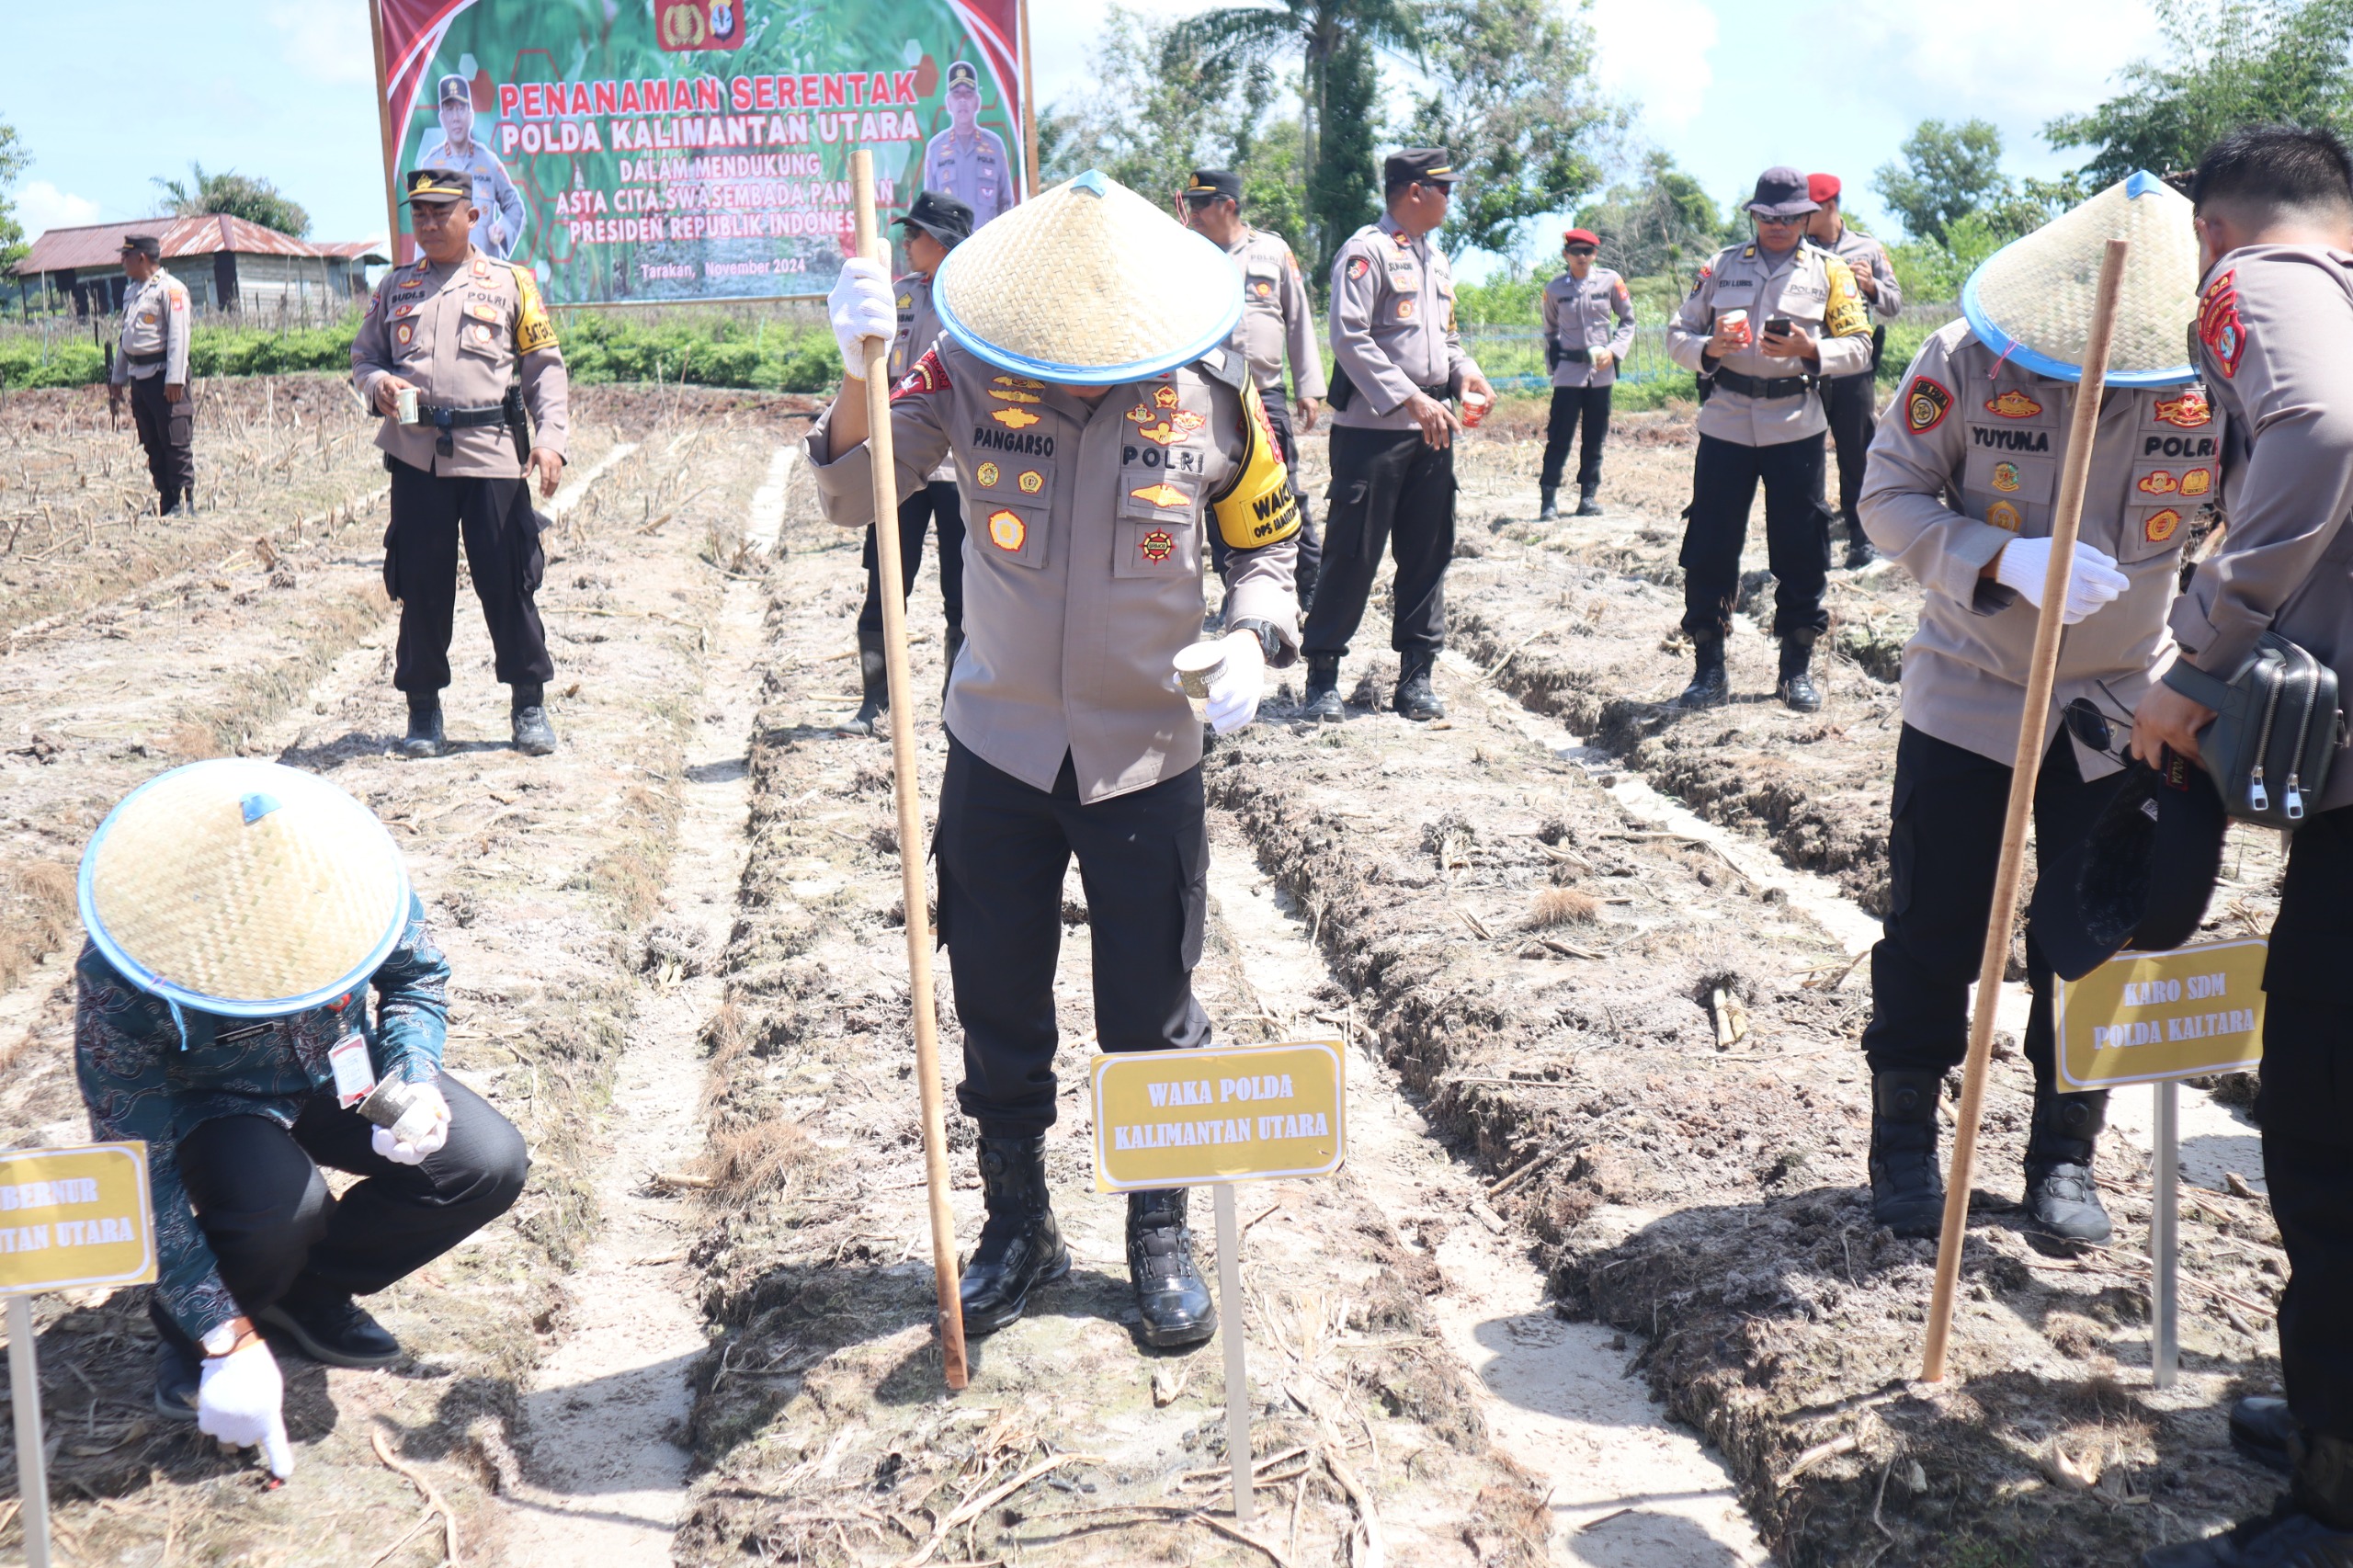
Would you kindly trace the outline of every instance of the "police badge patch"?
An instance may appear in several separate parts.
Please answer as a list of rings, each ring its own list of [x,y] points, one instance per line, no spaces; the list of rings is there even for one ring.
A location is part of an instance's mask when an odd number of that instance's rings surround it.
[[[2201,297],[2198,325],[2199,339],[2213,357],[2225,378],[2234,378],[2245,348],[2245,334],[2236,308],[2235,272],[2234,268],[2217,278]]]
[[[1905,398],[1906,426],[1914,434],[1923,434],[1936,427],[1947,415],[1952,403],[1951,392],[1936,381],[1925,375],[1915,376]]]
[[[2162,543],[2171,539],[2180,525],[2181,516],[2177,510],[2167,508],[2150,515],[2144,521],[2144,539],[2151,543]]]
[[[1370,262],[1365,257],[1361,256],[1350,258],[1347,269],[1347,276],[1350,281],[1361,280],[1370,270]]]
[[[926,351],[891,390],[891,401],[895,402],[904,397],[931,393],[950,389],[950,383],[936,348]]]

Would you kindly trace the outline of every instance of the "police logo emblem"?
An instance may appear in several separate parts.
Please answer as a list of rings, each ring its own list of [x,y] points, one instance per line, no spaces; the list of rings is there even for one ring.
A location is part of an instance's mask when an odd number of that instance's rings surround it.
[[[991,514],[987,522],[988,536],[993,546],[1008,552],[1017,552],[1026,542],[1026,525],[1019,515],[1010,510],[999,510]]]
[[[2136,488],[2144,494],[2171,494],[2179,488],[2179,483],[2170,472],[2160,469],[2152,472],[2138,482]]]
[[[2023,519],[2018,506],[2007,501],[1996,501],[1989,508],[1985,519],[1988,524],[2014,533],[2019,530]]]
[[[1043,479],[1041,473],[1034,470],[1022,472],[1017,481],[1017,486],[1025,494],[1036,495],[1042,490]]]
[[[1253,282],[1253,291],[1258,299],[1270,299],[1275,291],[1272,282],[1262,278]]]
[[[1412,320],[1414,316],[1415,301],[1411,299],[1402,299],[1397,301],[1396,310],[1397,319],[1401,321]]]
[[[1915,434],[1925,433],[1936,427],[1949,412],[1953,399],[1949,391],[1928,376],[1915,376],[1906,394],[1905,405],[1907,427]]]
[[[2172,538],[2178,528],[2182,518],[2179,512],[2170,507],[2151,514],[2143,522],[2144,540],[2151,543],[2162,543]]]
[[[1360,256],[1350,258],[1347,270],[1347,276],[1350,281],[1359,281],[1370,271],[1370,263],[1369,259]]]
[[[2022,419],[2034,417],[2044,412],[2044,405],[2019,389],[2012,388],[2005,391],[1996,397],[1986,401],[1984,405],[1985,411],[2007,419]]]
[[[1179,400],[1179,395],[1173,386],[1162,385],[1154,392],[1154,404],[1159,408],[1167,409],[1176,407]]]
[[[976,478],[979,483],[985,487],[994,487],[998,483],[1001,474],[998,465],[992,461],[983,461],[976,470]]]
[[[2158,400],[2154,409],[2154,416],[2159,422],[2185,428],[2201,427],[2211,422],[2211,409],[2201,391],[2191,389],[2174,398]]]
[[[2214,358],[2225,378],[2234,378],[2245,345],[2245,334],[2236,308],[2235,272],[2234,268],[2217,278],[2201,298],[2197,331],[2200,339]]]
[[[2012,494],[2021,488],[2022,481],[2020,472],[2017,464],[2006,460],[1995,464],[1992,472],[1991,482],[1995,490]]]
[[[1155,528],[1144,534],[1139,543],[1140,553],[1148,561],[1156,563],[1167,561],[1174,553],[1174,539],[1166,530]]]
[[[2213,474],[2211,470],[2207,468],[2188,470],[2181,477],[2178,493],[2186,498],[2207,494],[2212,487]]]

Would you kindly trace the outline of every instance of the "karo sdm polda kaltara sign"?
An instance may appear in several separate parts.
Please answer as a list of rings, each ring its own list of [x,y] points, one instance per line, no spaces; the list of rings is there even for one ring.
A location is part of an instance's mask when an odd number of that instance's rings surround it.
[[[964,199],[983,223],[1024,196],[1019,0],[375,0],[392,158],[399,170],[427,164],[464,170],[474,188],[474,242],[484,253],[532,266],[553,302],[676,301],[824,295],[854,243],[848,160],[859,147],[873,153],[881,218],[887,222],[926,187]],[[404,260],[415,253],[405,234],[396,241]]]

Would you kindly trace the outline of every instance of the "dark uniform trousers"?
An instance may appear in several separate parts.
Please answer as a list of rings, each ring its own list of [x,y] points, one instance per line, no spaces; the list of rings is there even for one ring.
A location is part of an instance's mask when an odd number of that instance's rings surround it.
[[[195,487],[195,472],[192,439],[194,404],[192,395],[184,395],[176,404],[166,399],[163,374],[131,380],[131,403],[135,429],[146,456],[153,482],[166,506]]]
[[[1757,486],[1764,486],[1768,567],[1777,580],[1774,636],[1826,631],[1828,619],[1823,604],[1829,562],[1828,511],[1823,500],[1824,439],[1820,434],[1784,443],[1753,448],[1706,435],[1699,436],[1694,472],[1694,499],[1686,513],[1687,531],[1678,560],[1686,574],[1684,631],[1694,637],[1728,635],[1740,577],[1740,561]]]
[[[1871,953],[1873,1011],[1861,1042],[1872,1071],[1942,1072],[1963,1061],[1969,1031],[1968,990],[1977,978],[1991,909],[2012,768],[1907,725],[1900,731],[1889,842],[1890,892],[1883,936]],[[2034,838],[2038,873],[2085,834],[2129,775],[2120,771],[2086,784],[2077,768],[2072,744],[2063,728],[2038,769],[2034,805]],[[2029,921],[2026,952],[2032,998],[2023,1048],[2040,1086],[2053,1083],[2052,974]]]
[[[1838,483],[1838,514],[1858,528],[1856,507],[1864,483],[1869,449],[1874,437],[1877,391],[1876,376],[1868,373],[1824,379],[1818,390],[1830,426],[1829,437],[1835,447]]]
[[[530,503],[528,478],[438,477],[389,457],[391,521],[385,535],[384,583],[388,595],[403,603],[393,685],[404,693],[435,693],[451,683],[448,655],[452,631],[459,543],[462,534],[468,568],[494,647],[496,680],[508,685],[543,684],[554,675],[534,597],[545,571],[540,520]]]
[[[1598,386],[1553,388],[1540,478],[1540,487],[1548,492],[1559,486],[1572,438],[1579,439],[1579,460],[1576,482],[1581,490],[1600,483],[1602,450],[1608,436],[1615,381]]]
[[[1211,1042],[1211,1022],[1191,992],[1204,929],[1208,850],[1202,775],[1198,767],[1140,790],[1082,805],[1067,756],[1051,790],[1040,790],[980,759],[950,733],[937,831],[940,940],[948,950],[957,1010],[964,1033],[965,1079],[958,1087],[959,1105],[986,1137],[1024,1137],[1041,1133],[1056,1120],[1054,977],[1062,933],[1063,884],[1074,854],[1087,899],[1097,1039],[1105,1052],[1201,1047]]]
[[[1298,475],[1299,448],[1287,393],[1279,386],[1261,392],[1262,403],[1286,463],[1292,493],[1300,501],[1301,526],[1295,537],[1297,543],[1295,576],[1298,602],[1303,609],[1312,606],[1323,552],[1323,536]],[[1231,551],[1220,529],[1211,529],[1213,567],[1223,579]]]
[[[1331,470],[1325,540],[1318,585],[1302,636],[1307,656],[1343,656],[1361,620],[1384,546],[1395,556],[1392,649],[1399,653],[1437,653],[1444,647],[1443,581],[1454,547],[1457,484],[1451,448],[1428,447],[1418,429],[1394,430],[1335,426],[1330,435]]]
[[[2315,815],[2293,834],[2266,972],[2267,1006],[2257,1106],[2268,1195],[2290,1268],[2277,1321],[2285,1392],[2294,1415],[2315,1432],[2353,1440],[2353,1021],[2344,1006],[2342,976],[2353,947],[2353,904],[2345,892],[2353,881],[2353,807]]]
[[[370,1124],[355,1109],[341,1108],[331,1090],[313,1095],[290,1130],[264,1116],[234,1116],[202,1121],[180,1139],[176,1158],[192,1208],[216,1259],[222,1279],[248,1316],[283,1299],[371,1294],[420,1268],[506,1210],[522,1189],[530,1161],[521,1134],[490,1105],[445,1074],[436,1081],[452,1111],[447,1143],[414,1166],[392,1162],[373,1152]],[[320,1173],[322,1165],[364,1177],[336,1199]],[[184,1345],[187,1337],[158,1306],[150,1306],[158,1332]]]
[[[930,481],[899,504],[898,515],[903,579],[902,597],[911,595],[919,570],[926,528],[937,520],[939,578],[947,626],[961,634],[963,612],[962,588],[964,525],[960,490],[952,481]],[[879,551],[871,527],[866,532],[862,556],[867,580],[866,597],[857,624],[860,646],[881,646],[882,621]]]

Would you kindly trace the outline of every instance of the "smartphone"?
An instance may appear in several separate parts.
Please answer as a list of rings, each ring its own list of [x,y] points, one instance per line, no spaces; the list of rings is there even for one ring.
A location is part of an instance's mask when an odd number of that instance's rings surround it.
[[[1789,318],[1768,318],[1765,328],[1768,335],[1790,335],[1792,331],[1792,323]]]

